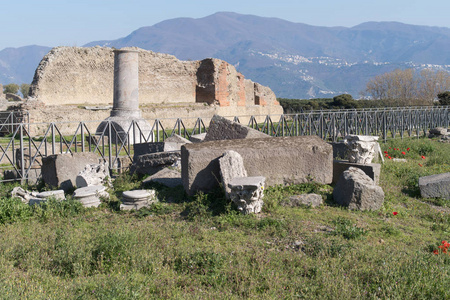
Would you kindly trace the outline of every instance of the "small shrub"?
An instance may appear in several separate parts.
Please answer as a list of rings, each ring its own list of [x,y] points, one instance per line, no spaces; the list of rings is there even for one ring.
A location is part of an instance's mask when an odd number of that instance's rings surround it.
[[[422,156],[427,156],[434,152],[435,151],[435,147],[432,143],[428,142],[423,142],[425,143],[420,143],[417,148],[417,153]]]
[[[186,204],[184,214],[187,218],[191,220],[207,218],[225,213],[231,210],[231,203],[226,200],[223,190],[221,188],[217,188],[211,192],[207,194],[200,192],[194,196],[192,201]]]
[[[36,205],[31,206],[32,211],[34,216],[41,221],[46,221],[49,219],[60,217],[65,218],[75,216],[81,213],[85,210],[81,202],[71,199],[62,201],[51,198],[46,201]]]
[[[29,205],[23,202],[18,198],[0,198],[0,224],[11,223],[26,220],[32,216],[32,211]]]
[[[367,234],[367,231],[362,228],[358,227],[354,224],[352,224],[351,220],[339,217],[332,222],[336,226],[334,231],[332,232],[336,235],[340,235],[349,240],[352,239],[356,239],[363,236]]]

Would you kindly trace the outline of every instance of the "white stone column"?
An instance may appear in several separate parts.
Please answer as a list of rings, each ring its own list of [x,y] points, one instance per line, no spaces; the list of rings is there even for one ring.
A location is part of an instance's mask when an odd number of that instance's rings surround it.
[[[113,108],[111,114],[112,117],[141,118],[141,112],[139,108],[139,64],[138,60],[139,56],[139,51],[133,50],[114,50],[114,89]]]

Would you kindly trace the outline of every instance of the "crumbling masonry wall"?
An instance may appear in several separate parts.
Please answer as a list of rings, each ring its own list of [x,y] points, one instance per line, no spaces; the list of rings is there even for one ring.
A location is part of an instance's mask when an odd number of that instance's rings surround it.
[[[275,94],[268,88],[244,78],[233,66],[222,60],[209,58],[201,61],[181,61],[172,55],[157,53],[137,48],[130,48],[139,51],[139,102],[141,106],[150,106],[154,104],[173,104],[182,103],[187,104],[204,103],[221,107],[235,107],[266,106],[271,107],[271,113],[282,113],[282,108],[276,100]],[[37,68],[31,87],[31,97],[40,101],[47,105],[111,105],[113,100],[113,83],[114,57],[112,48],[100,47],[85,48],[81,47],[58,47],[52,49],[42,60]]]

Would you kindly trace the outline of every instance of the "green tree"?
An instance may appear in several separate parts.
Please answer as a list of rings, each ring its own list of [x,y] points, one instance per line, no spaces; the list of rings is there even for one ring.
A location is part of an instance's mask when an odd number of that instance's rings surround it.
[[[446,92],[439,93],[437,96],[441,105],[450,105],[450,91],[444,91]]]
[[[344,94],[336,96],[333,98],[333,102],[330,105],[334,107],[350,109],[348,108],[357,108],[358,106],[358,104],[353,98],[350,94]]]
[[[20,85],[20,91],[22,94],[23,98],[27,98],[29,94],[30,88],[31,85],[29,84],[24,83]]]
[[[6,95],[6,93],[17,94],[19,90],[19,85],[12,83],[10,84],[8,84],[4,86],[4,89],[3,91]]]

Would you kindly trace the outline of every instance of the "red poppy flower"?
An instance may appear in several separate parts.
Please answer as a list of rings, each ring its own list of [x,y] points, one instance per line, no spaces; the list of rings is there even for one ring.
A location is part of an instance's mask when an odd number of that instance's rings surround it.
[[[394,216],[398,214],[398,212],[394,211],[393,214]]]
[[[426,157],[425,156],[421,156],[422,159],[426,159]]]
[[[433,253],[433,254],[438,255],[439,253],[439,251],[438,250],[434,250]]]
[[[421,168],[423,165],[419,163],[420,164],[418,164]]]
[[[391,149],[391,147],[388,148]]]
[[[390,155],[386,154],[385,153],[385,157],[388,157]]]
[[[406,155],[406,152],[403,151],[402,154],[405,155]]]
[[[410,151],[410,148],[408,146],[407,151]]]
[[[387,158],[392,159],[392,157],[390,156]]]
[[[383,152],[386,154],[389,152],[385,151]]]

